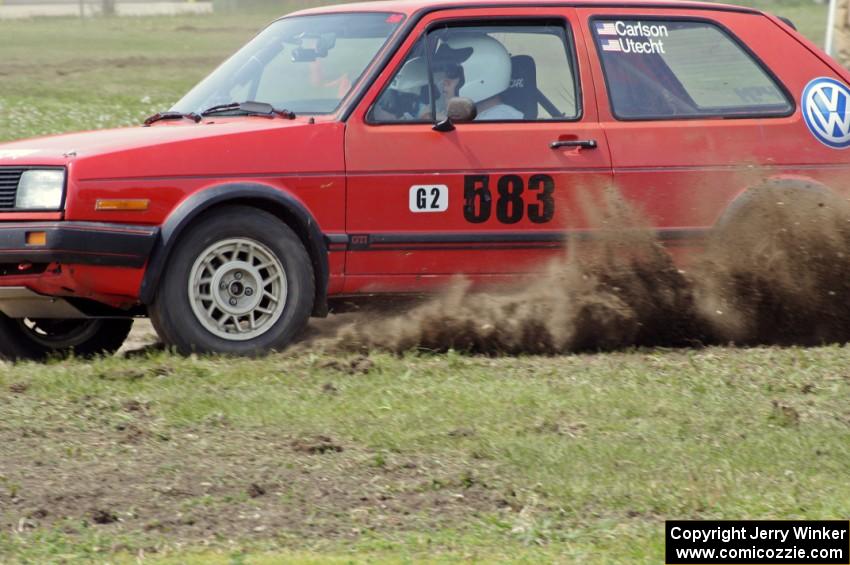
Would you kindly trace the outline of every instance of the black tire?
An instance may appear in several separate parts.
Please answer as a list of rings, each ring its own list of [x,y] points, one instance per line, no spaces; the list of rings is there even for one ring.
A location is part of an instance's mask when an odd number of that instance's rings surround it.
[[[758,344],[801,345],[810,346],[850,342],[850,303],[845,299],[850,293],[850,263],[846,255],[850,242],[850,203],[843,197],[820,184],[793,179],[768,180],[750,189],[731,204],[708,240],[703,257],[704,281],[709,285],[703,293],[723,305],[722,310],[735,314],[713,317],[714,307],[706,308],[720,341],[745,345]]]
[[[86,357],[102,354],[111,355],[121,347],[131,330],[133,319],[28,320],[11,319],[0,313],[0,357],[10,360],[42,360],[53,357],[64,358],[72,353],[77,356]]]
[[[187,230],[170,256],[149,312],[150,318],[162,341],[182,354],[201,353],[219,353],[237,355],[256,355],[285,348],[304,328],[312,312],[315,293],[314,274],[310,258],[301,241],[292,229],[272,214],[247,206],[229,206],[211,212]],[[214,327],[216,311],[221,314],[217,323],[228,316],[227,305],[221,302],[221,298],[236,281],[232,277],[244,273],[246,283],[237,300],[249,303],[260,298],[248,298],[247,290],[252,286],[258,290],[267,289],[265,277],[273,278],[270,270],[256,270],[255,277],[232,266],[240,263],[258,267],[262,265],[237,250],[218,264],[202,262],[212,248],[235,240],[258,245],[260,254],[264,252],[278,261],[282,269],[282,284],[286,298],[281,297],[282,308],[267,301],[264,307],[275,311],[277,316],[256,322],[263,331],[254,337],[236,339],[247,323],[253,328],[258,311],[250,309],[249,314],[235,315],[221,328]],[[201,280],[193,275],[198,264],[209,266],[200,270],[221,279],[218,286],[199,287],[197,292],[190,291],[190,281]],[[246,329],[247,336],[261,330]],[[211,297],[205,303],[203,296]]]
[[[806,206],[815,210],[825,205],[834,206],[843,206],[842,199],[825,186],[807,181],[795,179],[772,179],[749,188],[730,203],[714,226],[716,232],[746,228],[749,222],[764,215],[771,210],[764,210],[765,204],[772,204],[774,208],[778,202],[793,203],[797,206]]]

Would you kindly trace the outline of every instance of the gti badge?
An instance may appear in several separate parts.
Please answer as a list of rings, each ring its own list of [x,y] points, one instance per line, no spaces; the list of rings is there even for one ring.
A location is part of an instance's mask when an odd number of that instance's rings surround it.
[[[850,89],[842,83],[832,78],[821,77],[813,80],[805,87],[802,98],[804,119],[811,133],[824,144],[835,149],[843,149],[850,146]]]

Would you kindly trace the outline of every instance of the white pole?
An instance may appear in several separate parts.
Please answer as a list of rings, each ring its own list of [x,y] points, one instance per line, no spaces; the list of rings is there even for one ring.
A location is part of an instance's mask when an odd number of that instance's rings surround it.
[[[825,45],[826,54],[833,55],[834,28],[835,26],[835,15],[837,4],[837,0],[830,0],[829,7],[827,25]]]

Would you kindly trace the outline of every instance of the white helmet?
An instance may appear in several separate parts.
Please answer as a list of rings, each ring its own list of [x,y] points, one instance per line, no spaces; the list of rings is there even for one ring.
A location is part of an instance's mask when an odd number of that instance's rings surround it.
[[[418,95],[423,87],[429,84],[427,61],[424,57],[414,57],[405,62],[392,81],[390,88],[405,93]]]
[[[458,92],[458,96],[472,99],[475,104],[502,93],[509,88],[512,70],[511,58],[506,48],[497,40],[484,34],[462,32],[448,35],[445,39],[445,43],[453,50],[471,50],[471,54],[464,60],[459,62],[463,70],[464,82]]]

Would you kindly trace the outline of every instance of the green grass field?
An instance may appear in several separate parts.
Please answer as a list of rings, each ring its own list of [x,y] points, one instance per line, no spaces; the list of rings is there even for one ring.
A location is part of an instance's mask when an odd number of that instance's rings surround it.
[[[558,357],[481,358],[458,355],[350,356],[317,351],[283,354],[257,360],[181,357],[155,352],[139,358],[0,365],[0,562],[253,563],[308,562],[490,562],[661,563],[664,519],[845,518],[850,502],[850,356],[846,347],[652,350]],[[66,19],[0,23],[0,139],[130,124],[170,105],[271,18],[271,13],[188,17],[90,20]],[[778,4],[775,11],[789,16],[816,41],[822,41],[825,7]]]
[[[133,362],[119,359],[3,367],[0,376],[0,561],[14,558],[36,562],[63,557],[132,557],[141,551],[152,561],[181,562],[192,552],[227,563],[244,554],[259,563],[281,557],[398,562],[417,559],[661,563],[664,518],[840,518],[850,503],[850,430],[848,352],[843,346],[812,349],[708,349],[696,351],[649,350],[599,355],[489,359],[457,355],[354,358],[319,354],[284,354],[260,360],[185,359],[159,354]],[[98,524],[98,511],[112,517]]]

